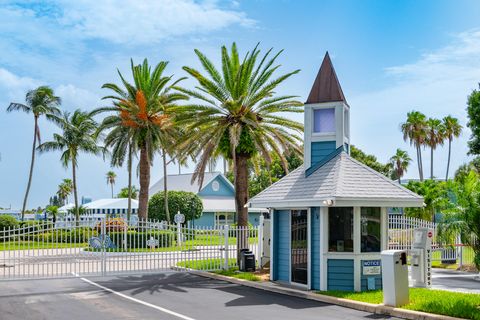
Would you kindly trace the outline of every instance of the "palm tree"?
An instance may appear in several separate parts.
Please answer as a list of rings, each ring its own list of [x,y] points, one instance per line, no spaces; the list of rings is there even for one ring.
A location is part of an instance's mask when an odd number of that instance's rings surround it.
[[[148,219],[148,191],[150,180],[150,170],[155,152],[162,150],[169,150],[175,146],[177,129],[174,124],[170,110],[178,100],[189,99],[186,95],[175,92],[171,92],[171,88],[184,78],[180,79],[170,84],[173,76],[164,76],[163,73],[168,63],[160,62],[152,71],[146,58],[141,65],[135,65],[131,60],[131,67],[134,83],[130,83],[118,72],[124,88],[112,83],[106,83],[101,87],[112,90],[114,94],[103,98],[113,100],[113,107],[98,108],[94,113],[113,111],[118,113],[117,125],[110,124],[110,128],[117,126],[129,131],[131,138],[133,150],[139,150],[140,156],[139,163],[140,185],[138,214],[141,219]]]
[[[282,112],[303,112],[303,104],[295,99],[295,96],[276,96],[275,91],[279,85],[291,76],[299,72],[299,69],[272,79],[272,75],[280,66],[274,64],[281,51],[271,57],[272,48],[257,62],[260,50],[256,47],[241,60],[234,42],[229,53],[224,45],[221,50],[221,71],[219,71],[207,57],[199,51],[195,51],[206,73],[205,75],[190,67],[182,67],[185,71],[198,81],[197,90],[188,90],[179,88],[180,91],[202,102],[201,103],[177,108],[178,114],[177,122],[193,130],[185,143],[198,145],[196,153],[200,158],[193,175],[193,180],[198,180],[202,186],[205,170],[210,160],[220,154],[233,161],[236,210],[238,226],[245,228],[248,224],[248,211],[245,205],[248,200],[248,161],[259,151],[267,162],[271,161],[269,151],[273,150],[281,159],[288,173],[288,165],[282,151],[292,148],[300,152],[301,139],[290,131],[303,132],[303,125],[297,122],[282,116]],[[247,248],[246,237],[238,237],[237,249]]]
[[[458,138],[461,135],[462,131],[462,127],[459,123],[457,118],[455,118],[450,115],[449,115],[443,118],[443,125],[445,132],[444,131],[445,136],[448,140],[448,157],[446,173],[446,181],[448,180],[451,155],[451,145],[454,138]]]
[[[106,175],[107,182],[107,186],[109,183],[111,187],[111,197],[114,198],[114,194],[113,189],[114,183],[115,185],[117,175],[112,171],[108,171]]]
[[[68,202],[68,197],[71,193],[73,188],[73,184],[71,179],[63,179],[62,183],[58,186],[58,190],[57,193],[60,199],[62,199],[64,205],[66,205]]]
[[[438,145],[444,145],[444,129],[441,120],[432,118],[429,118],[426,122],[426,138],[425,143],[430,147],[431,151],[431,162],[430,179],[434,179],[433,172],[433,157],[434,151]]]
[[[417,163],[419,174],[420,181],[423,181],[423,167],[421,151],[421,147],[425,144],[426,136],[426,116],[420,112],[416,111],[412,111],[407,114],[407,118],[406,122],[401,124],[400,126],[403,136],[404,141],[410,140],[410,145],[414,145],[417,155]]]
[[[72,182],[75,206],[76,223],[79,224],[80,208],[78,201],[78,194],[76,170],[78,166],[78,156],[80,152],[95,154],[99,154],[103,149],[97,145],[97,138],[95,134],[97,125],[90,114],[77,109],[73,113],[65,112],[61,117],[57,117],[55,121],[62,131],[62,134],[55,133],[52,141],[42,143],[38,148],[39,152],[58,151],[62,151],[61,158],[62,165],[66,168],[71,164],[72,172]]]
[[[61,103],[61,99],[54,95],[54,91],[48,86],[41,86],[36,89],[28,91],[25,98],[26,104],[16,103],[11,103],[7,109],[8,112],[17,111],[22,111],[29,114],[33,114],[34,118],[34,134],[30,166],[29,175],[27,186],[22,207],[22,221],[24,218],[25,210],[30,189],[33,173],[37,143],[41,143],[40,129],[38,123],[39,118],[44,114],[48,120],[52,118],[50,117],[60,114],[60,110],[58,108]]]
[[[394,175],[394,177],[398,179],[399,184],[401,183],[401,179],[407,171],[409,165],[411,161],[411,159],[406,151],[402,150],[398,148],[396,151],[395,155],[391,157],[389,161],[392,167]]]

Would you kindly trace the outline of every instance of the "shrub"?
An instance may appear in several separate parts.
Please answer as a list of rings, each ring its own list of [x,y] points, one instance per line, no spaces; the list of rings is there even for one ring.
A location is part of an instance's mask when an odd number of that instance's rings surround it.
[[[98,232],[89,228],[80,228],[71,230],[61,229],[57,229],[45,232],[37,232],[27,233],[21,236],[22,240],[26,240],[38,242],[53,243],[87,243],[89,238],[96,236],[98,236]]]
[[[0,218],[0,230],[11,228],[15,228],[19,226],[19,222],[15,217],[8,215],[1,215]]]
[[[174,232],[170,231],[150,231],[140,232],[132,230],[128,230],[126,234],[127,249],[128,248],[134,249],[139,248],[148,248],[147,241],[152,238],[158,241],[158,247],[169,247],[173,245],[175,241],[176,236]],[[125,232],[113,231],[108,233],[109,236],[113,243],[119,248],[123,248],[123,241]]]
[[[185,214],[185,221],[197,219],[201,216],[203,209],[203,205],[199,196],[192,192],[178,191],[167,191],[168,199],[168,206],[171,220],[173,221],[173,216],[178,212]],[[153,195],[149,201],[149,218],[159,220],[167,220],[165,211],[164,192],[162,191]]]

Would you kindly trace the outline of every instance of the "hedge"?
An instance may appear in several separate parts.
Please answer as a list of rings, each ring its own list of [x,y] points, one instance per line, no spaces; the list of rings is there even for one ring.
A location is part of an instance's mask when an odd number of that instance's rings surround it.
[[[127,248],[135,249],[140,248],[148,248],[147,241],[153,238],[158,241],[158,247],[168,247],[173,246],[176,238],[176,234],[171,231],[151,231],[139,232],[129,230],[131,231],[127,231],[126,237],[127,243]],[[113,243],[119,248],[123,247],[124,232],[111,231],[113,232],[108,232],[108,234]]]
[[[36,233],[35,232],[19,235],[20,239],[26,241],[30,241],[50,243],[87,243],[91,237],[98,236],[98,232],[89,228],[78,228],[80,229],[70,230],[59,229],[46,232]]]

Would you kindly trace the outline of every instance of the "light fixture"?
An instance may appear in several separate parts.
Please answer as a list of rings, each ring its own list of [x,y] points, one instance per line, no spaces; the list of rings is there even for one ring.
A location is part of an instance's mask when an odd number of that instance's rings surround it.
[[[333,205],[334,203],[335,202],[331,199],[326,199],[328,200],[324,200],[323,203],[325,205],[329,207]]]

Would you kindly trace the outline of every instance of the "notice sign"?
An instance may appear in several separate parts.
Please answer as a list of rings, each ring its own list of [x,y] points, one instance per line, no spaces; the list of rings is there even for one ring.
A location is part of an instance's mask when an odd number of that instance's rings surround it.
[[[366,260],[362,261],[362,269],[363,275],[380,275],[381,273],[381,261],[379,260]]]

